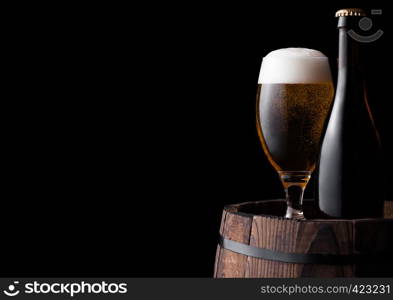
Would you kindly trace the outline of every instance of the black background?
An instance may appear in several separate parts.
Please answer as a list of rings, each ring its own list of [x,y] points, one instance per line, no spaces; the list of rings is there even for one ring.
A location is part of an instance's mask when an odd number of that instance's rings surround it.
[[[109,7],[96,4],[88,7],[39,7],[37,14],[31,14],[28,8],[16,8],[5,30],[9,37],[6,60],[12,66],[5,83],[3,122],[3,189],[1,205],[1,276],[182,276],[197,277],[212,276],[219,224],[223,204],[283,197],[283,191],[277,176],[262,152],[255,129],[255,101],[257,80],[262,57],[272,50],[287,47],[305,47],[318,49],[331,58],[333,74],[336,74],[337,36],[335,12],[340,6],[315,4],[306,6],[281,4],[276,6],[263,4],[243,5],[226,3],[215,7],[198,3],[170,5],[166,3],[147,7]],[[373,17],[374,25],[364,36],[382,28],[385,32],[381,39],[369,45],[367,60],[370,101],[386,154],[392,151],[388,103],[391,99],[389,67],[390,39],[388,11],[383,10],[383,16]],[[312,180],[305,196],[312,199],[315,188]],[[393,199],[389,179],[386,190],[389,199]],[[386,155],[386,170],[392,165],[392,158]]]

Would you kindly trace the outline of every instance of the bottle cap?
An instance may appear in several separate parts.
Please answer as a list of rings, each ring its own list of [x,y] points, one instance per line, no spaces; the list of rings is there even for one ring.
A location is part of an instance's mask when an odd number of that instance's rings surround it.
[[[348,8],[346,9],[341,9],[336,12],[335,17],[352,16],[364,16],[366,15],[363,9],[357,8]]]

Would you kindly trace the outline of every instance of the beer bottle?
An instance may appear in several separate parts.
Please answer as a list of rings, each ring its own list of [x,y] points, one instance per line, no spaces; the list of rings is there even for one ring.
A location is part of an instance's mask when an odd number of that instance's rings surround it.
[[[351,37],[350,31],[357,30],[360,19],[366,14],[360,9],[342,9],[337,12],[339,36],[339,51],[337,87],[333,106],[324,137],[322,141],[319,162],[317,202],[321,211],[328,217],[341,218],[356,218],[383,217],[383,173],[381,159],[381,148],[378,134],[369,108],[361,61],[361,48],[368,45]]]

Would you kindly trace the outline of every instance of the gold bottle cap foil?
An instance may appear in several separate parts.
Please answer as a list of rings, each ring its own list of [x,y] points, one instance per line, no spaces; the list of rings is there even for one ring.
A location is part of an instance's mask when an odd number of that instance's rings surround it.
[[[357,8],[348,8],[346,9],[341,9],[336,12],[335,17],[352,16],[366,16],[366,15],[363,9]]]

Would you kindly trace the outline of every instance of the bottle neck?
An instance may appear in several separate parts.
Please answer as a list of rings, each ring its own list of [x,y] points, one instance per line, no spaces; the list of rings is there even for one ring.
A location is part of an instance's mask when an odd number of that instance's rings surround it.
[[[361,68],[360,63],[360,54],[359,43],[351,37],[348,33],[358,22],[359,18],[357,17],[340,17],[338,25],[339,33],[339,70],[344,69],[359,70],[359,72]]]

